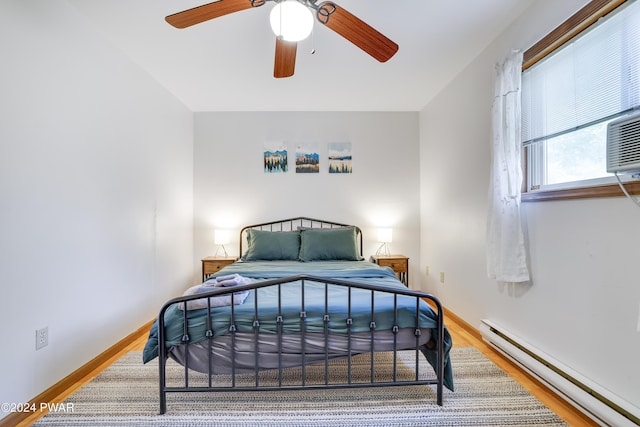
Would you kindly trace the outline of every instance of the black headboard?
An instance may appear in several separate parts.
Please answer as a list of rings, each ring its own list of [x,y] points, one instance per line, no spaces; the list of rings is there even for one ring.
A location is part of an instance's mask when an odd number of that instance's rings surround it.
[[[294,231],[300,228],[330,228],[355,227],[359,248],[360,256],[362,256],[363,249],[362,232],[360,228],[356,226],[324,220],[320,220],[306,217],[295,217],[297,218],[292,218],[256,224],[246,226],[241,229],[239,239],[239,252],[241,257],[243,254],[243,244],[246,240],[246,231],[249,229],[256,229],[266,231],[272,231],[276,232],[285,231]]]

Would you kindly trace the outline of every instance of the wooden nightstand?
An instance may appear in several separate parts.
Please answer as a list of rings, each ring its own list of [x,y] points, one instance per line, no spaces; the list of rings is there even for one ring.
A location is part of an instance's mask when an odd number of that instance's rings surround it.
[[[381,266],[386,266],[391,268],[398,276],[399,280],[403,282],[404,285],[408,287],[409,281],[408,273],[409,269],[408,268],[409,258],[403,255],[391,255],[385,256],[375,255],[371,257],[373,262]]]
[[[202,262],[202,271],[203,283],[211,275],[218,272],[219,270],[228,265],[233,263],[237,258],[235,257],[220,257],[208,256],[201,260]]]

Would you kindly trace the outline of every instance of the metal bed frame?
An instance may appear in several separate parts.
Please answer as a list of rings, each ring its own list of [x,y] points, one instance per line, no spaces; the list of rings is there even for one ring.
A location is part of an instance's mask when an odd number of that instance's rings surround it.
[[[303,389],[328,389],[418,385],[436,385],[437,405],[443,405],[444,359],[444,332],[443,309],[437,298],[431,294],[406,289],[384,287],[316,277],[308,275],[298,275],[290,277],[263,281],[230,288],[218,288],[214,291],[171,299],[162,306],[158,318],[158,340],[159,370],[160,414],[166,413],[167,393],[254,391],[280,389],[298,390]],[[260,323],[258,319],[259,304],[258,297],[254,298],[253,321],[255,356],[252,385],[240,385],[236,379],[236,365],[234,360],[236,327],[234,317],[234,305],[230,305],[231,315],[230,327],[232,360],[230,385],[213,384],[216,376],[211,370],[214,363],[211,348],[214,336],[210,297],[230,294],[233,302],[234,293],[246,290],[254,290],[267,287],[276,287],[279,300],[278,314],[276,320],[278,331],[278,352],[277,385],[260,383],[258,362]],[[324,339],[326,344],[331,334],[327,328],[331,314],[327,298],[329,285],[345,287],[348,295],[347,336],[347,351],[345,355],[347,366],[347,376],[338,381],[329,378],[330,368],[328,350],[325,346],[324,360],[312,362],[324,365],[324,380],[322,384],[307,382],[305,374],[305,323],[307,319],[304,285],[308,282],[324,284]],[[178,386],[167,386],[166,364],[168,359],[168,350],[165,346],[165,313],[169,307],[180,303],[187,305],[189,301],[206,298],[207,303],[208,370],[206,385],[190,384],[188,316],[187,310],[183,311],[184,332],[181,345],[185,345],[184,381]],[[300,313],[301,364],[302,374],[298,384],[283,384],[282,347],[282,334],[281,289],[283,285],[299,280],[301,288]],[[352,289],[362,289],[370,291],[371,298],[370,347],[370,379],[366,382],[353,380],[351,371],[352,357],[359,353],[353,353],[351,346],[351,325]],[[393,349],[393,377],[379,382],[374,378],[375,366],[374,348],[376,327],[374,319],[374,295],[379,292],[393,294],[394,304]],[[397,298],[399,294],[415,298],[416,322],[414,333],[415,337],[415,350],[415,377],[409,380],[397,378],[397,356],[399,351],[408,351],[397,348]],[[427,300],[436,308],[437,320],[437,337],[429,342],[429,347],[434,346],[437,356],[435,368],[435,378],[420,376],[419,359],[425,357],[419,348],[421,331],[418,324],[420,300]],[[245,231],[252,228],[275,231],[291,231],[299,227],[325,228],[345,227],[345,224],[306,218],[294,218],[285,220],[248,226],[242,229],[240,235],[240,254]],[[360,229],[356,229],[362,254],[362,238]]]

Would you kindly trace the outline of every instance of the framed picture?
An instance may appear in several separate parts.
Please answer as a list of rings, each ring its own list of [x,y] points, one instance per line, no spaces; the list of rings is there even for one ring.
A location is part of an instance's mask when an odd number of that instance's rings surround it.
[[[328,151],[329,173],[352,173],[352,163],[351,142],[335,142],[328,144]]]
[[[319,168],[320,158],[318,152],[318,144],[312,143],[308,144],[300,144],[296,146],[295,169],[295,173],[319,173]]]
[[[278,142],[265,142],[264,147],[264,173],[285,173],[288,169],[288,159],[287,148],[285,144]]]

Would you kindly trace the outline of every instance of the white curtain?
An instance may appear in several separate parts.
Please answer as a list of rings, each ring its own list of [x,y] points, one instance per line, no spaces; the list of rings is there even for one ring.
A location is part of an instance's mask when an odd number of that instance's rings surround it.
[[[513,51],[502,64],[497,64],[494,86],[494,98],[492,112],[492,159],[489,195],[489,206],[487,230],[487,271],[489,277],[502,282],[528,282],[530,278],[529,274],[520,213],[522,176],[521,159],[521,81],[522,51]]]

